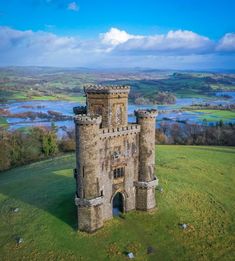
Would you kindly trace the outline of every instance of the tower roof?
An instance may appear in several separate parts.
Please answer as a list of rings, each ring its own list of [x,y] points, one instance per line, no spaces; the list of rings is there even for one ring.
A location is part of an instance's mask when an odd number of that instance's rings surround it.
[[[141,118],[156,118],[157,114],[158,114],[157,110],[153,109],[149,109],[141,110],[142,109],[134,111],[136,117]]]
[[[122,93],[129,93],[130,89],[130,86],[121,86],[111,85],[107,86],[97,85],[87,85],[85,86],[84,87],[84,91],[86,94],[89,93],[94,93],[98,94],[100,93],[105,94]]]

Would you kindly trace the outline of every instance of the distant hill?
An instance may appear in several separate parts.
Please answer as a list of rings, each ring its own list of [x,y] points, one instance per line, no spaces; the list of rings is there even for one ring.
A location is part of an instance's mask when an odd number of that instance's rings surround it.
[[[141,97],[154,103],[158,103],[158,92],[167,93],[179,97],[202,97],[215,95],[215,91],[235,91],[235,74],[227,73],[203,72],[147,69],[134,68],[132,69],[100,69],[78,68],[36,67],[0,67],[0,96],[2,101],[11,100],[20,100],[25,99],[27,100],[38,99],[43,96],[45,99],[70,100],[76,97],[84,95],[82,87],[86,84],[121,85],[131,85],[131,92],[129,97],[132,102]]]

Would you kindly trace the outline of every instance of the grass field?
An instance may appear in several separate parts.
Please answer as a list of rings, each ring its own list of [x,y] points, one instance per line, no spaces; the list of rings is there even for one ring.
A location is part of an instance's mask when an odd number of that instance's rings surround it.
[[[85,103],[85,97],[80,95],[81,96],[76,96],[76,93],[74,96],[68,95],[50,96],[52,95],[48,96],[34,96],[33,95],[32,100],[38,100],[42,101],[51,100],[62,100],[78,102]]]
[[[51,101],[55,100],[58,100],[58,98],[54,96],[50,95],[46,96],[33,96],[29,99],[28,97],[28,100],[33,100],[44,101],[53,100]]]
[[[27,99],[27,97],[24,92],[18,91],[10,91],[0,90],[0,95],[1,99],[10,100],[22,100]]]
[[[0,127],[7,127],[8,125],[8,123],[5,117],[1,117],[0,115]]]
[[[53,100],[51,101],[58,100],[63,100],[79,102],[85,102],[85,98],[83,95],[79,94],[64,94],[56,95],[58,94],[52,95],[46,95],[34,96],[35,95],[29,96],[28,97],[26,92],[16,91],[8,91],[0,90],[0,98],[6,101],[11,100],[20,100],[18,101],[25,100],[31,100],[42,101]]]
[[[216,121],[224,120],[222,121],[234,120],[235,118],[235,111],[223,110],[196,110],[194,111],[204,113],[199,117],[202,119],[206,119],[208,121]]]
[[[234,164],[235,148],[230,147],[175,146],[158,146],[156,160],[157,173],[161,185],[164,189],[163,193],[156,191],[156,195],[158,203],[158,211],[151,213],[138,212],[134,211],[125,215],[125,219],[117,218],[105,223],[105,227],[94,234],[90,235],[76,231],[76,211],[73,201],[75,186],[71,171],[75,164],[74,155],[68,155],[18,168],[0,174],[0,260],[126,260],[125,251],[133,251],[137,260],[181,260],[234,260],[235,209],[234,202],[235,191]],[[178,223],[187,223],[188,227],[185,231],[179,228]],[[146,250],[150,245],[155,249],[154,253],[147,255]],[[23,242],[18,246],[15,240],[18,236],[23,238]],[[12,209],[19,207],[19,211],[15,213]]]

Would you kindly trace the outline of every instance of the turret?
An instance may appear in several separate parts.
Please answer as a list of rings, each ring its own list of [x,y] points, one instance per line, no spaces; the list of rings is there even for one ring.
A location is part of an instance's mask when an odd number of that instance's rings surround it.
[[[137,191],[136,200],[136,205],[137,209],[142,210],[148,210],[154,208],[156,204],[155,201],[155,189],[154,189],[157,184],[157,180],[155,176],[155,122],[157,114],[157,110],[139,110],[134,112],[137,118],[137,124],[140,124],[141,130],[139,136],[139,165],[138,182],[136,182],[136,193]]]
[[[77,114],[74,119],[75,123],[76,139],[76,161],[77,165],[76,174],[76,179],[77,189],[76,193],[75,202],[78,208],[78,228],[87,232],[91,232],[103,226],[102,211],[102,192],[100,189],[100,183],[99,154],[100,147],[99,144],[99,130],[101,122],[101,116],[94,116],[83,114]]]

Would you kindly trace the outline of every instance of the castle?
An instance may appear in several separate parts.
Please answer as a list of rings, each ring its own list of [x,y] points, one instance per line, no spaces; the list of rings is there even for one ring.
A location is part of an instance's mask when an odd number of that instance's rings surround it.
[[[75,203],[77,207],[78,219],[78,229],[87,232],[92,232],[102,227],[104,221],[111,218],[119,212],[127,212],[135,209],[146,211],[154,209],[156,205],[155,198],[155,188],[158,182],[155,176],[155,119],[157,115],[157,110],[139,110],[134,112],[137,119],[136,124],[128,123],[128,96],[130,89],[128,86],[88,86],[84,88],[86,99],[86,106],[74,108],[75,118],[74,116],[76,136],[76,169],[74,169],[74,174],[76,181],[76,190]]]

